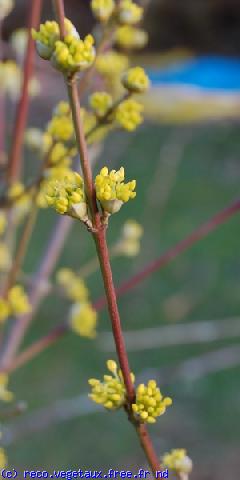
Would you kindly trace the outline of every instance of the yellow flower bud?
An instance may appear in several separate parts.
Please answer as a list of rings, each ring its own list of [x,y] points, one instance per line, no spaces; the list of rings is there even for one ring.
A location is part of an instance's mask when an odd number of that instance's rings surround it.
[[[191,459],[187,454],[186,450],[184,449],[174,449],[169,452],[163,455],[162,459],[162,463],[164,467],[169,469],[178,474],[181,479],[185,480],[189,479],[188,478],[189,473],[191,473],[193,464]]]
[[[117,371],[117,366],[116,362],[112,360],[108,360],[107,363],[107,367],[109,371],[115,374]]]
[[[93,13],[97,19],[104,22],[108,20],[112,14],[114,10],[115,6],[115,1],[113,0],[91,0],[91,6]]]
[[[51,59],[53,66],[67,75],[71,75],[77,72],[85,69],[90,67],[93,62],[95,58],[94,38],[90,35],[87,35],[84,40],[79,39],[72,35],[67,35],[63,41],[58,40],[55,44],[55,48]]]
[[[141,29],[128,25],[123,25],[118,28],[115,33],[115,40],[118,46],[125,49],[140,49],[144,47],[147,43],[148,41],[148,36],[147,32]]]
[[[90,96],[90,105],[92,109],[93,109],[97,116],[102,117],[105,115],[112,106],[113,105],[113,101],[111,95],[106,92],[96,92]]]
[[[115,117],[117,122],[124,128],[129,131],[134,131],[143,121],[142,113],[144,109],[143,105],[140,103],[130,98],[130,99],[123,101],[117,108],[115,112]]]
[[[114,170],[109,172],[107,167],[103,167],[100,172],[100,174],[96,176],[95,183],[97,199],[99,200],[104,210],[109,213],[115,213],[120,210],[122,204],[130,200],[131,199],[135,198],[136,194],[135,190],[136,184],[135,180],[124,184],[124,169],[122,166],[118,171]]]
[[[92,390],[89,396],[93,401],[104,406],[107,410],[115,410],[123,406],[126,400],[126,389],[123,380],[122,376],[121,371],[118,372],[116,363],[112,360],[107,361],[107,367],[114,375],[104,375],[103,381],[95,379],[90,379],[89,384]]]
[[[134,67],[129,70],[123,74],[122,78],[122,82],[125,88],[129,90],[130,92],[135,93],[143,93],[147,91],[149,87],[150,84],[149,79],[144,70],[142,67]]]
[[[40,25],[39,32],[32,28],[32,36],[36,43],[36,48],[39,56],[48,61],[52,56],[55,48],[56,43],[60,38],[59,24],[55,21],[46,21],[45,23]],[[75,37],[80,38],[76,30],[71,21],[65,18],[64,24],[66,33],[67,35],[70,34]]]
[[[139,419],[141,421],[144,423],[155,423],[157,417],[163,415],[165,412],[167,407],[172,404],[172,399],[168,397],[163,397],[157,385],[155,380],[150,380],[147,385],[141,384],[137,387],[136,394],[136,398],[135,402],[132,406],[133,411]]]
[[[46,201],[49,206],[54,208],[58,213],[63,214],[67,213],[68,214],[80,218],[80,219],[87,214],[86,209],[85,195],[82,177],[76,172],[69,170],[69,173],[64,175],[63,178],[55,179],[50,179],[44,186],[44,193]]]
[[[75,301],[87,303],[88,298],[89,294],[88,290],[83,280],[76,274],[70,269],[66,268],[63,268],[58,271],[57,276],[57,281],[60,286],[63,287],[65,292],[69,299],[71,299]]]
[[[95,338],[96,334],[97,313],[89,303],[74,303],[71,309],[69,321],[72,330],[79,335],[84,337],[91,338],[89,339]]]
[[[119,22],[125,25],[133,25],[140,22],[143,16],[143,8],[138,5],[131,0],[121,0],[120,2],[118,16]]]
[[[8,302],[10,309],[11,313],[14,315],[19,315],[27,313],[31,310],[31,307],[27,296],[24,291],[23,287],[19,285],[15,285],[15,286],[11,288],[8,294]]]

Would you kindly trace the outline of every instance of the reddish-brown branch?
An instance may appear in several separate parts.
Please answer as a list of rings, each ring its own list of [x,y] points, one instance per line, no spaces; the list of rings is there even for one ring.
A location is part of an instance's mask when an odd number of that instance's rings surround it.
[[[26,125],[29,103],[29,83],[31,79],[33,71],[34,51],[34,42],[31,35],[31,28],[37,28],[39,24],[41,12],[42,0],[32,0],[30,10],[28,26],[29,32],[27,48],[25,58],[23,78],[23,85],[20,99],[17,108],[13,134],[13,141],[10,152],[8,170],[8,181],[11,183],[18,178],[21,170],[21,155],[24,133]]]
[[[95,235],[95,240],[105,289],[109,314],[112,321],[112,327],[115,343],[120,365],[124,378],[124,380],[130,403],[133,403],[135,397],[135,393],[133,383],[131,379],[129,363],[122,331],[121,322],[117,302],[115,289],[113,281],[108,249],[106,239],[106,229],[100,229]]]
[[[65,24],[64,26],[65,13],[64,2],[56,0],[53,0],[53,6],[55,13],[55,15],[58,20],[59,27],[60,31],[60,37],[63,41],[65,34]]]
[[[1,369],[1,372],[11,373],[13,371],[19,368],[33,358],[50,346],[56,342],[59,338],[66,334],[69,330],[67,323],[63,323],[56,327],[50,332],[48,336],[46,336],[36,342],[33,343],[30,347],[26,349],[22,352],[15,358],[14,362],[10,363],[6,368]]]
[[[107,299],[109,312],[111,320],[120,366],[122,370],[124,380],[128,394],[129,401],[132,402],[134,398],[134,389],[130,373],[130,369],[121,327],[120,317],[117,304],[108,251],[105,234],[105,228],[102,227],[96,200],[96,196],[93,181],[86,140],[83,131],[83,127],[80,112],[80,102],[78,94],[76,82],[73,78],[68,84],[68,89],[69,99],[71,107],[76,134],[84,180],[87,198],[91,209],[93,224],[96,230],[94,234],[97,250],[102,272]]]
[[[219,226],[227,221],[236,213],[240,212],[240,200],[237,200],[214,216],[207,222],[202,225],[183,240],[145,267],[145,268],[118,287],[116,290],[118,296],[128,292],[139,284],[153,273],[165,266],[186,250],[205,237]],[[20,356],[25,355],[28,360],[32,358],[37,354],[61,338],[69,330],[66,323],[59,324],[59,330],[55,329],[51,331],[45,336],[29,347],[16,358],[11,366],[11,370],[15,370],[15,362],[17,363]],[[102,296],[99,300],[95,301],[93,305],[97,311],[101,311],[106,306],[106,298]],[[32,355],[28,355],[28,351],[33,353]],[[22,366],[25,362],[21,362]]]
[[[77,144],[79,149],[80,158],[83,175],[85,183],[86,194],[91,212],[93,220],[94,222],[99,224],[100,219],[97,207],[95,190],[93,180],[91,168],[89,160],[87,145],[84,134],[81,116],[81,108],[80,101],[78,93],[77,84],[74,78],[67,83],[68,90],[69,100],[72,110],[73,119],[76,133]]]

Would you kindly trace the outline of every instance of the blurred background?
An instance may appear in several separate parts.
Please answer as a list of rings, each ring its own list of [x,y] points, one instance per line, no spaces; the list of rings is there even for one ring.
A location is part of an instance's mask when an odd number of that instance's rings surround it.
[[[149,35],[149,44],[141,53],[133,54],[134,61],[145,65],[152,79],[152,88],[145,100],[147,118],[144,126],[132,134],[117,132],[111,135],[101,149],[97,168],[107,163],[114,168],[125,165],[128,177],[137,179],[137,199],[112,218],[108,242],[117,241],[123,222],[130,217],[140,223],[144,230],[140,254],[133,258],[117,258],[112,265],[117,285],[182,239],[196,227],[229,204],[239,195],[240,167],[239,103],[240,85],[240,3],[235,0],[153,0],[148,3],[145,25]],[[235,480],[239,477],[240,375],[240,299],[239,218],[237,214],[224,225],[119,300],[119,305],[128,347],[131,366],[140,382],[152,377],[158,379],[163,393],[173,397],[173,406],[150,430],[159,454],[174,448],[186,447],[194,463],[192,480]],[[88,377],[101,377],[105,369],[105,360],[115,356],[110,333],[108,314],[104,310],[99,316],[97,340],[89,340],[70,334],[11,376],[11,387],[17,398],[28,402],[27,412],[5,425],[5,442],[11,464],[17,469],[37,467],[43,469],[62,468],[105,469],[118,467],[132,469],[143,466],[143,456],[133,430],[121,412],[113,414],[95,408],[86,399]],[[36,73],[42,92],[32,100],[28,125],[42,128],[50,118],[52,109],[59,99],[67,99],[63,80],[43,61],[36,59]],[[68,305],[66,301],[53,296],[44,301],[25,341],[26,345],[37,339],[64,318]],[[94,249],[85,230],[74,225],[58,266],[80,267],[94,256]],[[48,210],[40,214],[27,256],[25,270],[30,273],[36,270],[57,216]],[[95,24],[87,1],[66,0],[66,13],[83,36],[91,30]],[[29,1],[17,0],[15,8],[3,24],[3,37],[6,43],[13,31],[26,25]],[[95,272],[87,281],[93,300],[103,293],[99,273]],[[35,156],[25,151],[26,175],[35,170]],[[15,104],[9,100],[7,130],[11,133]],[[52,18],[51,3],[45,1],[42,19]],[[5,57],[11,57],[11,50],[6,49]]]

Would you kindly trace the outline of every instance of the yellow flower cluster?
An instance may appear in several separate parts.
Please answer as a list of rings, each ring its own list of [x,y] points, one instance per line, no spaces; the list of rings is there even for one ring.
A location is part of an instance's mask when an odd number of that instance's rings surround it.
[[[125,25],[133,25],[140,22],[143,16],[143,8],[141,7],[131,0],[121,0],[119,7],[118,18],[120,23],[124,24]]]
[[[68,298],[75,301],[71,308],[69,318],[69,325],[74,332],[81,336],[89,338],[94,338],[96,334],[97,314],[89,302],[89,292],[83,280],[70,269],[66,268],[61,268],[57,274],[57,282],[64,290]]]
[[[65,168],[63,167],[68,167],[70,166],[72,162],[72,158],[76,153],[76,149],[75,147],[71,148],[72,149],[66,147],[63,143],[59,142],[52,146],[49,152],[49,166],[50,168],[54,167]]]
[[[145,71],[142,67],[133,67],[123,74],[122,78],[122,82],[125,88],[129,90],[130,92],[135,93],[142,93],[146,92],[149,87],[150,82],[148,77]]]
[[[117,29],[115,33],[115,41],[118,46],[124,49],[140,49],[144,47],[147,43],[148,41],[148,35],[146,31],[142,29],[140,29],[130,25],[123,25],[118,28]]]
[[[67,35],[64,39],[64,41],[56,41],[54,53],[52,59],[53,65],[58,69],[67,74],[72,74],[85,69],[89,67],[93,62],[95,58],[95,54],[94,41],[92,35],[87,35],[84,40],[79,39],[72,35]]]
[[[90,97],[90,104],[91,108],[92,108],[97,116],[101,118],[102,117],[107,113],[112,106],[113,104],[113,100],[111,95],[106,92],[94,92]]]
[[[19,315],[27,313],[31,310],[31,306],[30,306],[28,298],[22,286],[18,285],[16,285],[10,289],[7,300],[11,314],[15,315]]]
[[[60,40],[60,32],[58,23],[55,21],[46,21],[45,23],[40,25],[39,32],[32,28],[32,36],[36,43],[36,48],[39,55],[41,57],[44,59],[49,60],[52,56],[54,52],[56,41]],[[65,30],[66,35],[74,35],[79,38],[79,36],[75,28],[70,20],[65,18],[64,24]]]
[[[111,375],[104,375],[103,381],[94,378],[89,380],[89,383],[92,389],[91,393],[89,396],[95,403],[102,404],[106,409],[115,410],[123,406],[126,401],[126,391],[121,370],[118,370],[116,362],[112,360],[108,360],[107,365],[108,370],[113,374]],[[154,380],[150,380],[147,386],[141,384],[137,387],[135,403],[132,404],[132,410],[137,420],[143,423],[155,423],[158,416],[164,414],[166,407],[172,404],[172,400],[168,397],[163,398],[161,393]],[[131,379],[134,384],[135,378],[133,373],[131,373]]]
[[[92,64],[95,58],[94,40],[91,35],[87,35],[85,39],[80,39],[79,35],[71,22],[67,19],[65,19],[65,36],[63,40],[60,40],[60,36],[59,25],[54,21],[48,21],[40,25],[39,31],[32,29],[32,34],[33,38],[36,42],[36,47],[38,52],[41,57],[47,60],[51,60],[53,66],[68,75],[71,75],[87,68]]]
[[[115,410],[123,406],[126,401],[126,389],[123,380],[122,374],[120,370],[118,370],[116,362],[112,360],[107,360],[107,367],[109,371],[110,371],[112,375],[104,375],[103,381],[93,378],[88,380],[92,390],[90,395],[89,393],[89,397],[95,402],[102,405],[107,409],[111,410]],[[134,376],[132,373],[132,381],[134,381]]]
[[[4,469],[5,467],[6,469],[7,463],[7,457],[5,452],[3,448],[0,448],[0,471]]]
[[[151,423],[155,423],[157,417],[162,415],[166,412],[166,408],[172,404],[172,399],[169,397],[165,397],[161,394],[160,390],[157,386],[156,381],[150,379],[147,385],[141,384],[137,387],[136,392],[136,398],[135,402],[132,406],[133,411],[137,416],[141,422]]]
[[[87,302],[89,295],[89,293],[84,281],[69,268],[63,268],[58,271],[56,276],[57,282],[64,290],[68,298],[75,301]]]
[[[0,373],[0,400],[3,401],[9,402],[10,401],[13,399],[13,394],[8,389],[8,375],[4,373]]]
[[[91,6],[93,13],[97,19],[104,22],[108,20],[111,16],[114,10],[115,6],[115,1],[113,0],[91,0]]]
[[[51,119],[48,123],[45,132],[34,128],[28,129],[25,136],[25,143],[31,148],[40,151],[41,155],[48,155],[48,163],[47,170],[45,170],[45,176],[50,177],[52,173],[50,173],[49,169],[59,167],[60,169],[65,168],[70,166],[73,158],[77,153],[75,142],[74,130],[70,108],[68,102],[61,101],[55,108]]]
[[[81,176],[76,172],[70,171],[70,173],[61,180],[50,180],[45,187],[45,196],[48,206],[53,207],[58,213],[63,214],[67,213],[77,218],[84,219],[87,213],[87,207],[85,201],[85,197],[83,185],[83,180]]]
[[[46,208],[49,206],[46,197],[46,193],[48,189],[50,182],[57,181],[64,181],[65,177],[72,175],[72,170],[68,166],[70,160],[72,159],[65,157],[58,160],[61,162],[56,164],[52,163],[52,157],[51,160],[51,164],[49,168],[45,172],[45,177],[41,183],[40,190],[37,196],[37,204],[39,208]]]
[[[123,166],[117,171],[115,170],[109,171],[107,167],[103,167],[101,170],[99,175],[97,175],[95,180],[96,194],[97,198],[100,202],[104,210],[110,214],[114,213],[120,210],[123,203],[127,202],[131,199],[135,198],[136,194],[135,190],[136,184],[136,180],[133,180],[127,183],[124,183],[125,174]]]
[[[143,105],[131,98],[122,102],[116,109],[115,114],[115,118],[118,124],[125,129],[129,131],[134,131],[143,121],[142,112],[143,114],[144,109]]]
[[[165,454],[162,459],[162,463],[164,467],[169,469],[173,471],[179,475],[182,480],[187,480],[188,478],[189,473],[191,473],[192,469],[192,461],[188,455],[185,449],[174,449],[167,453]]]
[[[128,58],[124,55],[116,52],[112,50],[98,56],[96,60],[96,71],[108,80],[114,77],[118,77],[128,68],[129,62]]]
[[[122,233],[119,240],[116,245],[115,249],[116,253],[128,256],[130,257],[135,256],[139,253],[140,249],[140,241],[143,234],[143,229],[140,224],[133,220],[129,220],[124,223],[122,230]]]
[[[73,158],[76,156],[77,152],[73,123],[69,103],[64,101],[60,101],[55,108],[51,119],[48,123],[45,132],[34,128],[28,129],[25,136],[25,141],[27,146],[40,152],[41,156],[48,155],[48,165],[45,174],[46,179],[63,179],[63,173],[68,173],[66,169],[71,166]],[[90,144],[102,141],[113,125],[102,125],[95,129],[97,122],[97,118],[94,113],[81,107],[81,116],[85,135],[87,135],[87,143]],[[38,197],[38,204],[41,208],[47,206],[44,200],[44,191],[47,183],[44,180],[41,185],[41,191]],[[89,132],[94,129],[93,133],[89,136]]]
[[[51,137],[53,142],[68,142],[74,139],[74,128],[72,120],[71,112],[69,104],[67,102],[61,101],[57,106],[54,111],[52,118],[47,126],[47,132]]]
[[[96,337],[97,312],[95,310],[89,302],[85,302],[81,303],[77,302],[72,307],[70,313],[69,321],[71,329],[77,334],[81,336],[86,337],[91,339]]]
[[[3,18],[4,18],[9,15],[9,14],[14,7],[14,3],[13,0],[0,0],[0,19],[2,22]]]

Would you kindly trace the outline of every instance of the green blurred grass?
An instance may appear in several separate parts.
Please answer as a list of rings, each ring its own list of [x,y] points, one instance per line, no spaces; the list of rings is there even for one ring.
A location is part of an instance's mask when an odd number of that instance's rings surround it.
[[[133,135],[128,147],[114,166],[124,165],[129,179],[136,178],[138,195],[135,201],[130,203],[111,219],[109,241],[116,239],[122,223],[126,218],[134,218],[143,224],[145,230],[141,255],[134,260],[124,259],[116,260],[113,265],[114,279],[119,283],[166,249],[180,240],[202,222],[236,198],[239,193],[240,168],[239,159],[240,145],[239,126],[228,124],[206,125],[198,127],[164,127],[157,125],[147,125],[139,132]],[[239,238],[239,216],[235,216],[215,232],[131,292],[118,300],[124,329],[135,329],[166,324],[174,320],[166,310],[166,302],[172,295],[185,293],[189,299],[197,299],[196,304],[182,320],[189,321],[215,319],[239,315],[240,279]],[[159,452],[175,446],[187,446],[197,465],[204,458],[217,459],[220,449],[235,448],[240,424],[239,379],[240,367],[230,371],[212,375],[192,384],[181,384],[169,381],[166,393],[174,396],[174,405],[152,430]],[[19,468],[28,467],[53,468],[88,467],[103,468],[142,465],[143,459],[133,431],[121,412],[114,414],[103,413],[79,418],[51,427],[47,431],[34,434],[9,447],[9,456],[12,464]],[[87,391],[87,378],[103,374],[106,355],[100,351],[95,342],[82,339],[71,334],[13,375],[11,384],[17,398],[27,400],[30,411],[59,399],[71,397]],[[147,368],[160,368],[165,365],[178,363],[184,359],[212,349],[216,346],[211,344],[157,349],[129,354],[131,365],[136,374]],[[83,227],[75,225],[62,256],[61,265],[80,266],[94,255],[93,245]],[[59,322],[67,310],[67,303],[62,299],[49,299],[44,302],[26,339],[26,344],[42,335]],[[161,172],[165,162],[172,161],[161,154],[165,145],[177,139],[183,142],[181,157],[165,208],[160,209],[158,202],[158,189],[166,188],[166,181]],[[51,211],[40,213],[37,230],[34,234],[26,263],[26,271],[34,271],[42,254],[56,217]],[[100,165],[111,162],[111,152],[121,144],[123,136],[116,134],[107,143],[101,156]],[[102,293],[100,278],[98,273],[87,281],[94,299]],[[108,316],[104,310],[99,317],[99,331],[109,330]],[[184,146],[184,135],[188,139]]]

